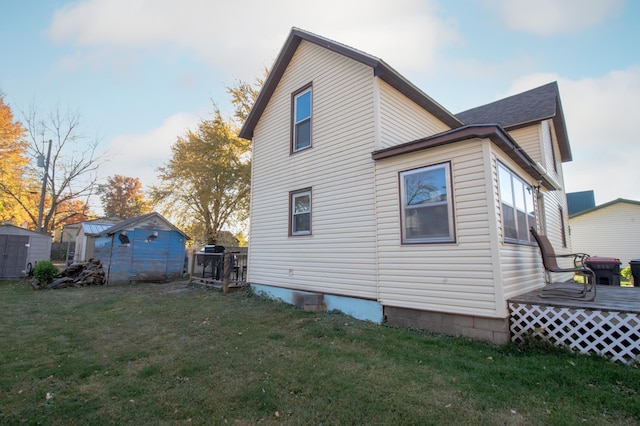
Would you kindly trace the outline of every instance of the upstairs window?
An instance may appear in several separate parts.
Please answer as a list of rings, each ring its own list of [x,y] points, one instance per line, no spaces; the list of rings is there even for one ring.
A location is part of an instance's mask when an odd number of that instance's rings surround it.
[[[403,172],[400,173],[402,236],[402,243],[428,243],[455,242],[454,221],[451,182],[450,162]]]
[[[293,111],[292,140],[292,146],[291,151],[296,152],[311,147],[311,129],[312,107],[312,89],[310,86],[305,88],[293,95],[293,103],[292,107]]]
[[[290,192],[290,228],[289,235],[293,236],[306,235],[311,235],[312,193],[311,188]]]
[[[503,233],[505,242],[522,243],[534,243],[533,238],[529,231],[530,227],[535,227],[535,213],[533,188],[512,172],[503,165],[498,164],[500,200],[501,200]]]

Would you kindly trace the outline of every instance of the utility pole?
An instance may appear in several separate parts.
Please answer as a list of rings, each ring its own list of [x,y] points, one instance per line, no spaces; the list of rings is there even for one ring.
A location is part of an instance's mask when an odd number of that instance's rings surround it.
[[[42,223],[44,207],[48,178],[48,170],[49,166],[52,147],[52,142],[51,138],[48,142],[48,151],[44,165],[44,173],[41,192],[38,215],[37,232],[42,233],[46,233],[46,230],[43,231],[42,227]],[[40,160],[38,165],[40,166]]]

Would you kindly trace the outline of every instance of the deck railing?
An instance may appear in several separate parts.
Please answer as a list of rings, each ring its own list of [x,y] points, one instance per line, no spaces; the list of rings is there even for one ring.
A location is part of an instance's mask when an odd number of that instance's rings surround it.
[[[195,252],[191,254],[189,262],[189,270],[190,282],[220,288],[225,292],[232,288],[242,287],[246,286],[247,272],[247,254],[240,251],[226,251],[223,253],[213,253]]]

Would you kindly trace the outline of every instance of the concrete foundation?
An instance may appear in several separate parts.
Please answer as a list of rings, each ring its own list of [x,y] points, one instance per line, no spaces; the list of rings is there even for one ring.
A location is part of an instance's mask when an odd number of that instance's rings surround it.
[[[490,318],[466,315],[426,311],[395,307],[384,306],[384,312],[388,324],[393,326],[415,328],[423,330],[457,336],[462,336],[497,344],[504,344],[510,340],[509,323],[509,318]]]

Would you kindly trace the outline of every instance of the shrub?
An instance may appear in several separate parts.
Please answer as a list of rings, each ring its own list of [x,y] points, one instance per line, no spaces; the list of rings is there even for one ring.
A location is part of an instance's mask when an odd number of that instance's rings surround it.
[[[40,283],[50,283],[58,274],[58,270],[55,266],[51,261],[41,261],[36,263],[33,273],[34,278]]]
[[[630,280],[632,275],[630,266],[627,266],[620,271],[620,275],[627,279],[628,280]]]

